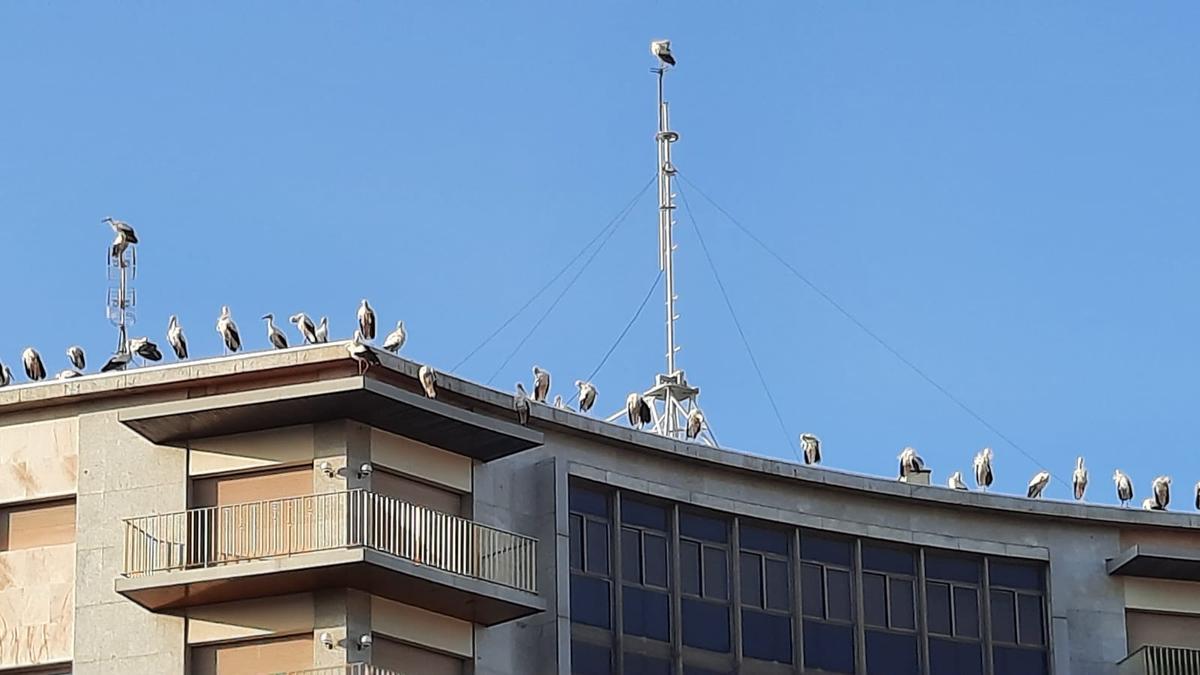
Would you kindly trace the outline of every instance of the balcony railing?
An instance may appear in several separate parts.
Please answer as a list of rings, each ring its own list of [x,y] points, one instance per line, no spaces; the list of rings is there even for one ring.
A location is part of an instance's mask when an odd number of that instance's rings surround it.
[[[296,671],[277,672],[270,675],[407,675],[391,669],[363,663],[353,663],[342,665]]]
[[[210,507],[126,519],[124,575],[130,577],[184,569],[203,568],[326,550],[365,547],[430,567],[535,593],[536,540],[362,489],[239,504]]]
[[[1118,669],[1119,675],[1200,675],[1200,650],[1187,648],[1145,645],[1132,653],[1119,663]]]

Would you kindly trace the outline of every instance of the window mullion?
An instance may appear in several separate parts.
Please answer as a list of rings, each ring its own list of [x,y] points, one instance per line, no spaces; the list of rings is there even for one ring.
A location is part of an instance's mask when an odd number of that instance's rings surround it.
[[[792,601],[793,605],[791,614],[793,629],[793,671],[798,674],[803,672],[804,655],[803,634],[802,586],[801,573],[802,567],[800,547],[800,530],[793,527],[791,541],[792,554],[789,563],[789,573],[792,578]]]
[[[982,562],[983,568],[982,572],[981,597],[979,604],[980,610],[980,622],[981,640],[984,651],[984,675],[991,675],[994,671],[992,646],[990,602],[990,562],[985,558]],[[1018,596],[1014,593],[1014,615],[1016,620],[1014,624],[1018,629],[1016,637],[1019,643],[1019,613]]]
[[[929,655],[926,588],[925,565],[925,554],[923,548],[918,548],[917,553],[917,614],[918,646],[921,672],[928,674],[931,670]]]
[[[855,636],[855,654],[856,672],[860,675],[866,675],[865,630],[863,586],[861,577],[862,571],[862,540],[855,537],[852,562],[854,567],[850,572],[850,577],[853,588],[855,610],[851,618]],[[885,599],[887,587],[885,575]]]
[[[734,516],[731,528],[731,545],[730,565],[732,572],[732,579],[730,594],[732,607],[733,645],[735,672],[741,672],[743,661],[742,636],[742,620],[741,577],[740,518]]]
[[[613,643],[615,651],[614,657],[615,673],[624,673],[623,587],[624,581],[623,559],[621,547],[622,533],[621,505],[620,490],[613,496],[612,515],[612,523],[609,529],[611,556],[609,565],[611,577],[610,583],[613,590]]]
[[[680,577],[681,570],[679,538],[679,504],[674,504],[671,509],[667,536],[668,554],[670,559],[667,583],[671,608],[670,617],[671,629],[670,633],[673,665],[672,670],[677,675],[682,675],[682,636],[681,603],[682,584]],[[703,593],[703,545],[700,549],[701,593]]]

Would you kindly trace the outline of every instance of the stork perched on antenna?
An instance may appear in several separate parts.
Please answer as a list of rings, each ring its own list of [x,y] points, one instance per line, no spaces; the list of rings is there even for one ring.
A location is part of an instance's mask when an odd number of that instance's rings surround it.
[[[316,327],[311,318],[304,312],[300,312],[290,316],[289,321],[295,325],[305,344],[313,344],[318,342],[316,331]]]
[[[188,359],[188,347],[186,337],[179,323],[176,315],[171,315],[169,319],[167,332],[168,342],[179,360]]]
[[[650,45],[650,50],[651,54],[667,65],[676,66],[676,61],[671,52],[670,40],[653,40]]]
[[[134,230],[128,223],[115,219],[110,216],[105,218],[101,222],[109,224],[115,232],[116,236],[111,247],[110,252],[111,257],[115,260],[120,260],[122,255],[129,245],[139,243],[138,239]]]
[[[262,319],[266,321],[266,327],[268,340],[275,349],[286,349],[289,347],[285,334],[274,324],[274,316],[271,312],[262,316]]]
[[[220,316],[216,325],[216,329],[223,339],[226,354],[236,352],[241,349],[240,335],[236,324],[232,318],[230,309],[227,305],[222,307]]]

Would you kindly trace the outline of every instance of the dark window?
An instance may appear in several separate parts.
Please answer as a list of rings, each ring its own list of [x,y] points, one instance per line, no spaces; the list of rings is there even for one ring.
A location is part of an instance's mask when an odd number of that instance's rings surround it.
[[[867,625],[883,627],[888,627],[887,614],[887,594],[886,589],[887,577],[878,574],[864,573],[862,578],[865,614],[864,618]]]
[[[704,572],[703,576],[705,597],[724,600],[728,598],[728,580],[729,576],[726,551],[721,548],[705,546],[703,552]]]
[[[606,519],[609,515],[607,494],[580,487],[573,484],[569,490],[569,511],[590,514]]]
[[[994,671],[996,675],[1044,675],[1048,672],[1046,662],[1046,653],[1041,650],[1034,650],[1012,647],[996,646],[993,650]]]
[[[1016,614],[1015,597],[1013,591],[993,590],[990,596],[991,627],[993,640],[1014,645],[1017,641]]]
[[[665,593],[627,585],[623,588],[623,625],[625,633],[663,641],[669,640],[670,631],[669,612],[669,596]]]
[[[826,573],[828,612],[828,618],[834,620],[851,621],[853,615],[852,610],[850,573],[844,570],[829,568]]]
[[[915,635],[872,630],[866,630],[866,654],[868,675],[919,675],[920,669],[917,648],[917,639]]]
[[[581,515],[572,514],[569,518],[570,528],[570,563],[571,569],[578,570],[583,570],[583,520]]]
[[[599,646],[576,640],[571,641],[571,671],[573,675],[610,675],[612,671],[610,650],[606,647]]]
[[[854,673],[854,635],[852,626],[805,620],[803,624],[804,650],[804,664],[806,669],[819,669],[825,672],[838,673]]]
[[[750,609],[742,609],[743,653],[745,657],[785,663],[791,663],[792,639],[791,620],[789,616],[757,611]]]
[[[720,519],[700,515],[683,511],[680,515],[680,535],[695,539],[723,543],[728,543],[728,530],[726,522]]]
[[[734,675],[733,671],[717,671],[690,665],[685,664],[683,670],[683,675]]]
[[[964,642],[931,637],[929,641],[930,669],[931,675],[982,675],[983,671],[982,658],[982,651],[979,642]],[[1018,675],[1014,673],[1004,675]]]
[[[742,552],[740,557],[741,575],[741,600],[743,604],[758,607],[763,607],[762,586],[762,556],[752,553]]]
[[[889,577],[889,604],[891,627],[896,628],[913,630],[916,628],[915,615],[914,581],[910,579]]]
[[[911,576],[915,576],[915,566],[912,552],[888,547],[882,547],[864,544],[862,550],[863,569],[875,571],[889,572]]]
[[[728,653],[731,647],[730,630],[730,618],[728,605],[711,603],[702,600],[684,597],[681,601],[682,636],[684,645],[717,652]]]
[[[642,563],[641,534],[639,530],[622,527],[621,537],[622,578],[626,581],[641,584]]]
[[[576,574],[572,574],[570,580],[571,619],[575,622],[605,628],[611,628],[609,582],[603,579]]]
[[[608,526],[604,523],[587,519],[585,531],[585,570],[591,573],[603,575],[609,575],[609,553]]]
[[[825,618],[823,571],[822,566],[805,563],[801,565],[801,591],[803,610],[803,615],[819,618]]]
[[[765,566],[766,594],[766,608],[788,612],[791,606],[790,597],[790,585],[788,581],[789,574],[787,561],[772,558],[764,560]]]
[[[667,558],[667,542],[664,536],[647,533],[643,535],[644,555],[644,584],[651,586],[656,586],[664,588],[668,587]]]
[[[1018,594],[1019,628],[1019,641],[1021,645],[1040,646],[1045,645],[1044,617],[1041,596],[1025,594]]]
[[[681,591],[686,594],[701,595],[701,546],[696,542],[680,539],[680,559]]]
[[[950,588],[946,583],[927,582],[927,612],[928,628],[930,632],[943,635],[953,635],[950,606]]]
[[[672,670],[670,661],[628,652],[624,653],[624,667],[623,672],[627,675],[670,675]]]
[[[742,525],[739,534],[741,548],[770,552],[786,556],[789,552],[788,535],[781,531],[767,529],[749,525]]]
[[[1016,564],[991,561],[989,565],[989,583],[993,586],[1000,586],[1018,589],[1038,591],[1043,591],[1043,577],[1041,568],[1030,565]]]
[[[932,555],[926,555],[926,578],[953,581],[975,584],[979,584],[979,564],[977,560],[967,558]]]
[[[955,635],[959,637],[974,638],[979,638],[979,614],[978,595],[976,589],[962,586],[956,586],[953,593],[954,601],[954,613]]]
[[[851,543],[846,540],[828,538],[805,532],[801,536],[801,557],[805,560],[820,561],[850,567],[852,558]]]
[[[629,499],[622,499],[621,506],[621,518],[622,524],[630,524],[663,531],[667,531],[667,513],[665,508]]]

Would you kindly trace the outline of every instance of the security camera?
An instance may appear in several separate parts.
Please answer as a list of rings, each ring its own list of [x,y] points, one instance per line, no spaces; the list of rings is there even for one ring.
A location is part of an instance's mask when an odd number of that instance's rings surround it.
[[[332,464],[328,461],[322,461],[318,468],[328,477],[332,477],[334,475],[335,471]]]
[[[371,647],[372,643],[372,638],[371,634],[365,634],[359,637],[358,643],[359,649],[366,649]]]
[[[320,640],[323,645],[328,649],[332,649],[334,647],[335,643],[334,639],[331,633],[327,632],[322,632],[320,636]]]
[[[373,471],[373,465],[368,462],[362,464],[359,468],[358,473],[358,477],[361,478],[370,475]]]

